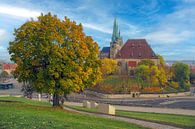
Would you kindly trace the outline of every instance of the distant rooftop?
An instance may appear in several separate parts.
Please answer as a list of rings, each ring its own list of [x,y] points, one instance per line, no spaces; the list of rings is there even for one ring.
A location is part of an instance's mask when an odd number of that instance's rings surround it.
[[[191,65],[195,65],[195,60],[165,60],[166,63],[170,65],[171,65],[176,62],[180,62]]]
[[[104,53],[109,53],[110,51],[110,47],[103,47],[101,52]]]

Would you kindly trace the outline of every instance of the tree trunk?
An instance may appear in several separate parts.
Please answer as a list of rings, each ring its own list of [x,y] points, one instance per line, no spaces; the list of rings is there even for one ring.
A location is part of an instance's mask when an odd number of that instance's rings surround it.
[[[59,99],[59,95],[55,93],[53,95],[53,106],[60,106]]]

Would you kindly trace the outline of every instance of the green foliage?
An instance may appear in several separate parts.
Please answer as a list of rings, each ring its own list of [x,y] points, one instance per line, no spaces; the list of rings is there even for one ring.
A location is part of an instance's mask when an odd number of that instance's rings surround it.
[[[153,86],[158,86],[162,87],[166,86],[167,81],[167,77],[165,72],[164,67],[160,66],[158,68],[155,64],[154,66],[154,62],[150,60],[145,60],[141,61],[138,65],[135,70],[135,76],[137,81],[143,90],[144,87]]]
[[[188,89],[189,87],[190,71],[190,69],[188,65],[180,62],[177,62],[173,64],[172,67],[173,77],[173,81],[175,81],[179,83],[180,87],[180,88],[184,89]]]
[[[37,91],[41,92],[52,93],[58,105],[59,100],[57,100],[59,95],[62,95],[71,92],[78,92],[84,90],[84,88],[89,87],[95,84],[101,78],[100,65],[101,63],[98,57],[99,50],[98,49],[98,45],[90,36],[86,36],[84,32],[81,24],[77,25],[76,22],[72,21],[66,17],[62,20],[48,13],[48,14],[39,16],[37,21],[32,20],[25,23],[19,28],[14,31],[15,40],[11,42],[10,41],[9,52],[11,56],[11,60],[15,62],[17,66],[15,73],[15,77],[17,77],[20,82],[27,82],[31,84]]]
[[[177,82],[171,81],[169,84],[170,86],[176,89],[180,88],[179,87],[179,83]]]
[[[138,66],[141,65],[151,66],[150,67],[156,64],[151,60],[142,60],[142,61],[138,63]]]
[[[150,72],[149,74],[150,71],[149,66],[145,65],[138,65],[135,70],[135,75],[136,79],[138,82],[138,84],[140,84],[143,90],[143,88],[149,86],[150,81],[149,83],[150,79]]]

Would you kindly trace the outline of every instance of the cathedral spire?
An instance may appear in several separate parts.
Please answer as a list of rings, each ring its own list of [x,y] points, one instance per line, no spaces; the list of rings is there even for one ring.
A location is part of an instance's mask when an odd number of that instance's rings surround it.
[[[118,25],[117,19],[115,17],[114,22],[113,31],[112,38],[112,42],[114,42],[120,37]]]

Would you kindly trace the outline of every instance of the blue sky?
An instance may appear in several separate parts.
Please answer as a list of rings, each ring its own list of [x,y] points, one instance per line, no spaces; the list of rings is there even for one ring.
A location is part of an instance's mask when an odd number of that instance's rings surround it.
[[[125,43],[127,39],[146,38],[149,43],[157,54],[163,55],[166,60],[195,60],[195,0],[0,0],[0,60],[9,60],[9,56],[7,49],[9,42],[14,39],[13,34],[14,28],[17,28],[32,17],[35,18],[40,15],[41,12],[45,13],[50,12],[57,15],[61,19],[66,16],[78,23],[82,23],[84,27],[84,31],[89,35],[93,37],[98,43],[101,48],[104,46],[109,46],[111,38],[114,17],[117,17],[122,35]]]

